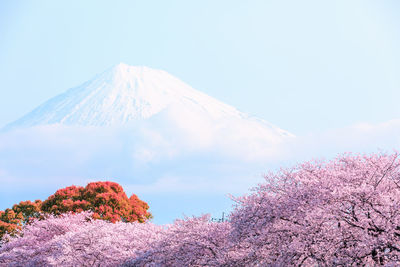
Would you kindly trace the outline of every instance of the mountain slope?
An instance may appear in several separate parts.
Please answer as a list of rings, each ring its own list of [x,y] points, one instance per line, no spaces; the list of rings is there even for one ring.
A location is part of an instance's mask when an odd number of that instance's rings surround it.
[[[293,135],[260,119],[252,118],[236,109],[192,88],[188,85],[164,71],[143,67],[135,67],[120,63],[89,81],[75,88],[70,89],[64,93],[52,98],[18,120],[7,125],[5,129],[55,124],[87,126],[100,126],[125,125],[135,121],[148,119],[158,114],[167,113],[172,120],[180,122],[184,129],[186,124],[195,123],[199,117],[205,118],[215,124],[240,124],[246,122],[244,127],[254,127],[255,131],[267,132],[270,137],[274,136],[276,140]],[[252,126],[247,125],[250,121]]]

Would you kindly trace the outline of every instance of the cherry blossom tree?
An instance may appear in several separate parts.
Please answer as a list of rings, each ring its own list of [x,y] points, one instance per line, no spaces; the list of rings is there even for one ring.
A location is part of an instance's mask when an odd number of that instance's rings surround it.
[[[230,219],[232,230],[230,236],[231,247],[229,257],[231,266],[316,266],[382,265],[400,262],[400,167],[399,157],[396,153],[391,155],[386,154],[365,156],[347,154],[329,162],[314,161],[301,164],[294,168],[266,175],[266,182],[255,188],[253,194],[236,199],[237,206]]]
[[[218,223],[210,222],[210,215],[205,215],[201,217],[188,218],[184,220],[176,220],[174,224],[168,226],[163,236],[151,244],[149,249],[137,257],[127,261],[123,266],[127,267],[140,266],[222,266],[226,261],[226,255],[227,241],[226,237],[230,231],[230,226],[228,222]]]
[[[44,220],[38,220],[29,224],[24,227],[22,237],[10,237],[10,241],[0,248],[0,266],[116,266],[129,258],[135,257],[139,252],[149,250],[149,244],[158,239],[164,231],[163,227],[148,223],[143,224],[138,222],[128,223],[121,222],[113,223],[102,220],[93,220],[91,212],[83,212],[76,214],[69,213],[58,216],[50,216]]]

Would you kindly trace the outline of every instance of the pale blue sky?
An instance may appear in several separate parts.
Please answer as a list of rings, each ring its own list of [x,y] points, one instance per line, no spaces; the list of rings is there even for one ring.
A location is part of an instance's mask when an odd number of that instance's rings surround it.
[[[85,136],[79,132],[35,133],[35,130],[0,136],[0,210],[22,200],[44,198],[59,188],[73,183],[85,185],[88,179],[111,179],[122,184],[131,193],[138,193],[142,182],[149,190],[140,192],[140,197],[149,202],[157,223],[169,222],[185,213],[189,215],[211,212],[215,215],[228,210],[231,204],[227,197],[215,188],[226,189],[227,185],[244,190],[261,178],[262,172],[312,157],[331,156],[344,151],[374,151],[378,148],[390,149],[399,147],[400,117],[400,15],[400,1],[345,0],[341,1],[266,1],[214,1],[150,1],[52,1],[36,1],[0,0],[0,127],[18,118],[51,97],[82,83],[115,64],[122,62],[132,65],[142,65],[165,70],[199,90],[244,111],[262,118],[299,136],[297,144],[276,150],[286,155],[274,162],[265,162],[249,165],[241,159],[232,161],[227,155],[214,157],[214,152],[206,150],[189,154],[184,153],[175,159],[165,158],[148,166],[132,167],[132,160],[127,153],[132,149],[131,139],[121,140],[119,133],[106,138]],[[166,184],[178,188],[172,194],[156,192]],[[199,187],[188,193],[185,186],[193,186],[194,181],[205,188],[206,195]]]
[[[0,126],[13,121],[49,98],[89,79],[94,75],[119,62],[124,62],[131,65],[143,65],[166,70],[195,88],[251,114],[258,116],[298,135],[346,126],[359,122],[377,123],[400,117],[399,101],[400,97],[400,1],[320,1],[185,1],[9,1],[1,0],[0,8]]]

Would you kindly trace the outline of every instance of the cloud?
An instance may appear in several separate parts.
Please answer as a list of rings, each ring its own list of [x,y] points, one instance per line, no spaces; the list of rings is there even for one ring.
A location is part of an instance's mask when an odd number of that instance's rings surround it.
[[[261,181],[263,173],[317,157],[329,158],[343,152],[375,152],[380,149],[390,151],[400,147],[400,119],[377,124],[360,123],[344,128],[287,139],[285,143],[261,130],[257,131],[253,121],[246,122],[212,125],[205,119],[192,118],[189,114],[180,121],[165,122],[165,118],[156,116],[150,121],[137,122],[127,127],[102,128],[90,127],[68,127],[61,125],[43,126],[0,133],[0,196],[0,209],[4,209],[19,201],[29,199],[45,198],[60,188],[74,184],[83,185],[90,181],[111,180],[120,183],[129,194],[136,193],[151,204],[157,223],[165,222],[183,214],[190,215],[197,212],[225,210],[232,204],[226,195],[230,193],[240,196]],[[181,203],[178,199],[185,199],[185,203]],[[174,205],[167,209],[166,205]]]
[[[374,124],[368,123],[357,123],[343,128],[330,130],[325,132],[312,134],[298,138],[293,142],[285,145],[286,153],[289,159],[289,154],[294,155],[290,158],[296,158],[300,160],[312,157],[332,157],[339,153],[350,152],[367,153],[383,151],[390,152],[400,147],[400,120],[392,120],[381,123]]]
[[[120,183],[129,194],[135,193],[149,201],[159,214],[153,214],[157,217],[179,216],[183,213],[190,215],[194,212],[193,205],[202,205],[211,197],[219,199],[211,206],[204,207],[211,210],[222,205],[226,207],[227,193],[243,193],[257,181],[261,181],[262,167],[259,158],[251,158],[252,150],[241,137],[233,132],[219,127],[211,128],[204,119],[204,123],[172,121],[166,124],[164,119],[155,117],[152,122],[144,121],[125,127],[98,128],[94,127],[77,127],[58,125],[33,127],[0,133],[0,165],[2,184],[0,192],[5,197],[0,199],[0,210],[22,200],[30,199],[45,198],[60,188],[74,184],[83,185],[90,181],[109,180]],[[201,203],[196,203],[188,199],[186,203],[192,203],[186,210],[179,207],[164,216],[163,201],[158,196],[163,195],[173,195],[175,199],[168,198],[171,203],[188,194],[196,197]],[[265,146],[261,142],[258,147]]]

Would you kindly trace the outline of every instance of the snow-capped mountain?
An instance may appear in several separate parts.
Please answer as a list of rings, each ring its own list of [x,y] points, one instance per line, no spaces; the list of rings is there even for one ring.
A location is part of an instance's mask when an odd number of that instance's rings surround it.
[[[276,141],[293,135],[265,121],[247,115],[230,106],[194,89],[188,85],[164,71],[152,69],[147,67],[136,67],[120,63],[79,86],[68,90],[64,93],[52,98],[21,118],[7,125],[5,129],[54,124],[88,126],[102,126],[125,125],[135,121],[148,119],[159,114],[166,114],[172,121],[176,121],[184,128],[189,124],[195,124],[198,118],[205,118],[213,124],[217,124],[225,127],[230,124],[235,124],[238,130],[240,126],[253,128],[252,130],[268,136]]]

